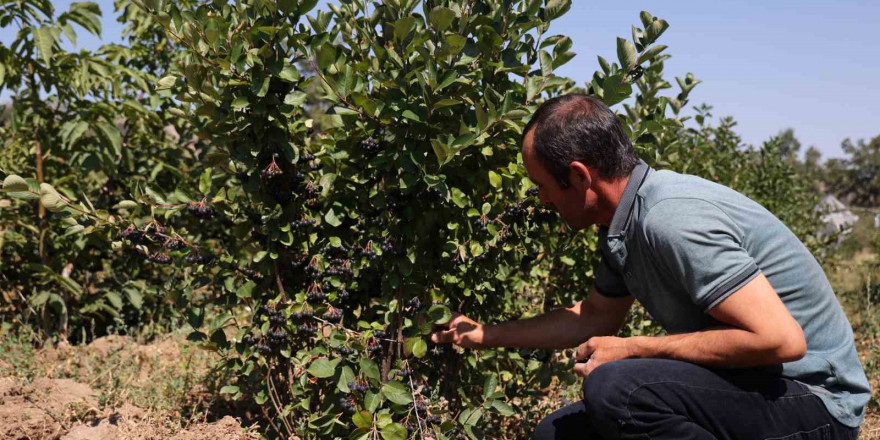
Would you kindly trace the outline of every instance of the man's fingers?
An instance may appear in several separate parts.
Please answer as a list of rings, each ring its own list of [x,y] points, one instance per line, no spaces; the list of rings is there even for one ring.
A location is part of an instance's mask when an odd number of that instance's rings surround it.
[[[581,345],[577,348],[575,355],[575,360],[583,360],[588,358],[592,355],[595,350],[595,345],[589,340]]]
[[[444,331],[439,331],[432,334],[431,338],[432,342],[437,343],[450,343],[454,341],[455,330],[446,330]]]
[[[587,368],[587,364],[585,363],[576,363],[573,368],[576,375],[580,377],[586,377],[588,374]]]

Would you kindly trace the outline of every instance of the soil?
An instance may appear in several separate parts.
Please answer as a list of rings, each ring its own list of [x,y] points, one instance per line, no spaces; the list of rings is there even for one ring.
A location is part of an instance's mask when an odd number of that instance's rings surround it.
[[[258,428],[244,429],[239,419],[228,416],[213,421],[199,420],[188,421],[177,412],[138,407],[126,402],[116,406],[100,403],[107,398],[94,388],[112,379],[108,376],[119,375],[123,369],[100,369],[102,360],[116,365],[117,358],[128,364],[128,370],[136,373],[124,379],[129,388],[147,387],[174,368],[194,362],[191,358],[181,352],[181,340],[167,339],[144,345],[123,336],[109,336],[96,340],[87,346],[62,345],[40,349],[34,353],[32,374],[21,374],[4,369],[10,376],[0,378],[0,439],[7,440],[198,440],[245,440],[260,439],[255,432]],[[194,385],[192,393],[205,393]]]

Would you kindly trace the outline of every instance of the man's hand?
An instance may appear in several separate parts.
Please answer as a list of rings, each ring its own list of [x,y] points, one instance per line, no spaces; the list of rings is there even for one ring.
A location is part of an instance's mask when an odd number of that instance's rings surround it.
[[[575,373],[579,376],[584,377],[588,376],[594,369],[603,364],[627,358],[633,357],[628,338],[622,338],[609,336],[607,337],[593,337],[588,340],[577,348],[575,355],[575,360],[580,362],[575,364],[574,369]]]
[[[433,333],[430,340],[435,343],[451,343],[466,348],[483,348],[484,340],[484,334],[483,325],[474,321],[459,313],[453,312],[452,318],[447,323],[442,325],[445,329]]]

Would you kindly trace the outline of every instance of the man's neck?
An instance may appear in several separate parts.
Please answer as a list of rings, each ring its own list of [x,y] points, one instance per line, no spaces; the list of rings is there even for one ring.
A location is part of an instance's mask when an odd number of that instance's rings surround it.
[[[598,220],[598,224],[609,227],[631,176],[632,175],[609,181],[599,181],[595,188],[598,198],[598,209],[601,214]]]

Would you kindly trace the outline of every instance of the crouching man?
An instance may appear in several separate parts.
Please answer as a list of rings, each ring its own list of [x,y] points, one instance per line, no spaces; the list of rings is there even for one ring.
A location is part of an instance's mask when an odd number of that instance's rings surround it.
[[[593,289],[578,304],[529,319],[484,326],[458,314],[431,340],[471,348],[496,347],[526,347],[552,349],[577,347],[575,372],[583,378],[584,399],[551,413],[536,429],[535,439],[785,439],[789,440],[856,439],[871,390],[855,349],[852,329],[820,265],[791,231],[764,207],[731,189],[693,176],[653,170],[637,157],[616,116],[602,102],[585,95],[573,94],[551,99],[540,107],[524,131],[522,150],[527,173],[539,188],[541,202],[552,206],[574,230],[599,224],[601,257]],[[663,327],[669,336],[615,338],[635,298]]]

